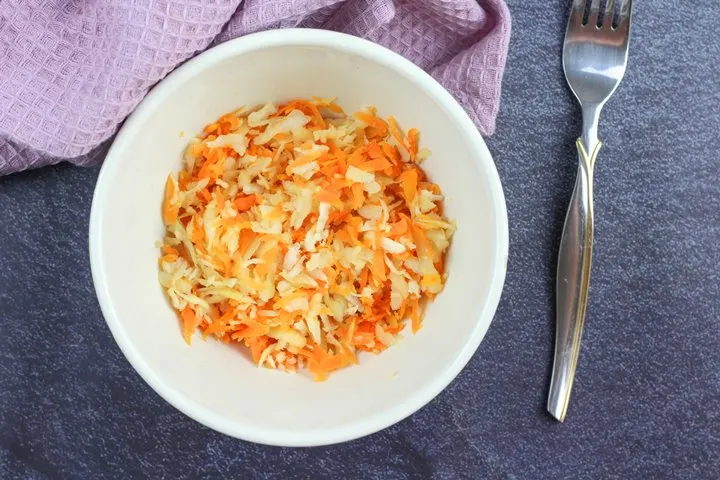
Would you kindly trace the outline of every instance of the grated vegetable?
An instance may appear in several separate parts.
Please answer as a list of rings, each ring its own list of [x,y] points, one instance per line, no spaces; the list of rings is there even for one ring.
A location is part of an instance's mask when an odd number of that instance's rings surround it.
[[[186,343],[199,328],[203,336],[246,345],[258,365],[290,371],[307,367],[315,380],[324,380],[330,372],[357,363],[358,351],[377,353],[394,344],[408,321],[414,333],[421,327],[424,305],[441,291],[445,281],[444,260],[455,226],[442,216],[443,195],[437,185],[429,182],[420,165],[430,152],[419,148],[419,131],[411,129],[405,134],[392,116],[383,121],[371,106],[348,116],[332,99],[313,98],[238,110],[205,127],[204,132],[189,142],[180,174],[167,177],[162,212],[166,233],[161,249],[159,280],[178,314]]]

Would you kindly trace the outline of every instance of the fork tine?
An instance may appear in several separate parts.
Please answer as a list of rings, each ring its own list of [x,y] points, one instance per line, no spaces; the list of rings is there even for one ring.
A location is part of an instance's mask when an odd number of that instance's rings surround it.
[[[631,24],[633,4],[633,0],[622,0],[620,11],[618,18],[616,29],[618,33],[627,37],[629,36],[630,24]]]
[[[613,28],[613,26],[615,19],[615,13],[616,7],[615,9],[616,0],[608,0],[606,5],[604,17],[602,27],[609,29]]]
[[[592,0],[590,7],[587,23],[587,25],[593,26],[597,25],[600,13],[600,8],[601,0]]]
[[[581,26],[583,21],[584,12],[585,10],[586,0],[573,0],[573,2],[568,23],[568,27],[575,26]]]
[[[626,21],[630,23],[632,12],[633,4],[633,0],[624,0],[621,6],[618,24]]]

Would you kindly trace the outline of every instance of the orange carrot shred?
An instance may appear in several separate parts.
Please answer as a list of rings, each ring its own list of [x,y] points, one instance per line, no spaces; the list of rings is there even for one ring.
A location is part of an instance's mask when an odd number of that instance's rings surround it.
[[[418,152],[419,136],[419,132],[416,128],[412,128],[408,130],[408,147],[410,155],[414,159]]]
[[[378,157],[371,160],[365,162],[358,166],[363,170],[373,172],[387,169],[393,167],[393,165],[387,158],[383,157]]]
[[[179,206],[175,205],[175,182],[169,174],[165,186],[165,192],[162,215],[164,223],[167,225],[174,223],[177,218],[179,211]]]
[[[383,155],[383,151],[382,150],[376,142],[371,142],[367,147],[367,152],[369,157],[373,159],[379,158]]]
[[[395,237],[403,235],[408,229],[408,223],[406,218],[402,218],[402,219],[390,225],[389,235]]]
[[[244,254],[250,244],[256,235],[252,230],[248,229],[243,229],[240,234],[239,239],[238,251],[240,254]]]
[[[408,204],[413,201],[417,192],[417,186],[418,178],[417,173],[414,169],[410,169],[405,171],[401,174],[400,179],[404,194],[406,200]]]
[[[233,204],[235,208],[238,212],[243,212],[248,210],[252,207],[257,204],[257,199],[256,195],[253,194],[245,196],[238,196],[233,200]]]
[[[365,112],[358,112],[354,114],[355,118],[359,119],[367,124],[371,127],[377,130],[377,134],[379,137],[383,137],[387,135],[388,128],[384,121],[373,115],[371,115]]]
[[[390,131],[393,137],[400,146],[405,146],[404,136],[401,130],[394,117],[390,116],[388,119],[388,123],[390,127]]]
[[[412,330],[415,334],[421,327],[420,321],[419,302],[418,298],[414,297],[411,303],[411,310]]]
[[[327,189],[323,189],[316,193],[315,198],[320,202],[325,202],[330,203],[335,201],[340,198],[340,192],[333,190]]]
[[[378,249],[379,250],[375,250],[373,257],[373,267],[375,275],[382,281],[386,281],[386,268],[383,251]]]
[[[226,200],[222,190],[218,189],[215,190],[216,201],[218,209],[221,210],[224,208]]]
[[[351,186],[353,201],[352,205],[354,209],[360,208],[364,202],[364,195],[363,188],[362,184],[356,183]]]
[[[191,338],[193,333],[199,324],[199,320],[196,315],[194,311],[188,306],[181,311],[182,327],[183,337],[188,345],[192,344],[191,343]]]

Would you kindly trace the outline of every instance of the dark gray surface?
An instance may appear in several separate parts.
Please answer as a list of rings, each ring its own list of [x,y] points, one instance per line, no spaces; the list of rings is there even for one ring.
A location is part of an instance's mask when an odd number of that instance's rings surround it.
[[[327,448],[285,449],[258,446],[220,435],[190,420],[165,403],[134,372],[112,340],[94,296],[87,252],[87,228],[92,191],[98,170],[60,167],[0,178],[0,478],[432,478],[720,478],[720,170],[716,139],[720,130],[718,65],[717,0],[637,2],[630,71],[602,118],[600,137],[606,141],[596,168],[596,236],[591,295],[582,353],[568,420],[561,426],[543,413],[552,352],[554,263],[564,214],[575,173],[573,140],[579,129],[577,108],[563,82],[559,58],[567,2],[509,1],[515,22],[497,134],[488,141],[503,181],[509,210],[511,251],[506,286],[496,318],[477,354],[450,387],[414,416],[384,431],[357,441]]]

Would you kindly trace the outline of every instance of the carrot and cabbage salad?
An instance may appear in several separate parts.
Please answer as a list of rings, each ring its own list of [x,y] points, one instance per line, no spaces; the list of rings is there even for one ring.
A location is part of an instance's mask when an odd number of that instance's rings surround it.
[[[196,330],[227,342],[239,342],[248,347],[254,361],[261,366],[291,371],[306,367],[317,381],[325,379],[330,372],[356,363],[358,351],[379,352],[394,344],[408,321],[414,333],[421,327],[424,305],[441,291],[445,282],[444,259],[455,226],[442,216],[443,196],[438,186],[430,182],[419,165],[430,153],[419,147],[419,131],[410,128],[406,135],[393,118],[381,119],[372,106],[348,116],[332,99],[314,98],[235,111],[206,126],[203,133],[189,142],[180,175],[167,177],[162,213],[166,234],[161,250],[159,279],[179,317],[187,344]]]

